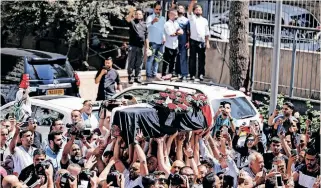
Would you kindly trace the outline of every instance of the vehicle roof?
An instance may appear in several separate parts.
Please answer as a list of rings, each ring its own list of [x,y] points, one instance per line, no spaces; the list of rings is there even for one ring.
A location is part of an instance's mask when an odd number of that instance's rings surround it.
[[[14,48],[1,48],[1,54],[12,55],[26,57],[28,57],[32,59],[66,59],[67,57],[63,55],[55,53],[48,52],[35,50],[30,49]]]
[[[213,98],[217,99],[224,98],[224,96],[231,95],[236,95],[237,97],[246,96],[241,92],[232,88],[226,88],[231,86],[223,86],[225,85],[219,86],[209,85],[197,83],[176,82],[164,81],[154,81],[150,83],[147,83],[144,85],[133,86],[127,89],[129,90],[134,88],[139,89],[147,89],[145,88],[156,90],[164,90],[171,87],[177,89],[178,89],[178,87],[186,88],[200,91],[205,94],[209,97],[215,99]],[[212,95],[209,96],[209,94],[214,94]]]
[[[50,106],[63,110],[71,111],[76,109],[79,110],[83,107],[83,105],[84,99],[76,97],[70,96],[58,96],[52,95],[54,96],[40,96],[30,97],[31,103],[31,104],[36,105],[42,105]],[[96,110],[100,107],[94,104],[93,105],[93,110]],[[8,105],[14,105],[12,104],[16,101],[11,101],[13,102],[8,103]],[[7,104],[1,107],[2,108],[7,106],[7,105]]]
[[[264,2],[261,3],[256,5],[249,6],[249,10],[255,10],[263,12],[271,13],[275,14],[276,10],[276,3]],[[287,14],[290,16],[303,14],[307,13],[311,13],[309,11],[303,8],[289,5],[282,4],[282,12]]]

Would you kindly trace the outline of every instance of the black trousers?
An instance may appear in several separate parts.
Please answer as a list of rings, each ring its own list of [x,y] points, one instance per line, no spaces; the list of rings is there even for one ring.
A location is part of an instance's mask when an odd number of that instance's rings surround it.
[[[196,76],[196,54],[198,54],[198,75],[205,75],[205,53],[206,47],[204,42],[201,42],[190,39],[190,54],[189,69],[190,77]]]
[[[175,64],[177,55],[177,49],[172,49],[165,47],[165,50],[163,56],[164,62],[163,60],[162,72],[162,76],[165,76],[166,75],[167,67],[169,66],[168,74],[172,74],[174,69]]]

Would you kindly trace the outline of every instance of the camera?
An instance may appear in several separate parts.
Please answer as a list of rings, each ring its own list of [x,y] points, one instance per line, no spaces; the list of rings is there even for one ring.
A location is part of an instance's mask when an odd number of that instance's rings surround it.
[[[76,139],[83,139],[85,136],[89,136],[91,132],[90,130],[78,130],[78,129],[74,127],[70,127],[72,128],[69,128],[68,133],[71,135],[75,135]]]
[[[98,113],[99,115],[102,110],[104,111],[104,114],[106,114],[106,110],[110,111],[110,112],[116,107],[117,107],[121,106],[122,102],[122,101],[114,99],[108,99],[110,100],[106,100],[102,101],[100,106],[99,113]],[[100,117],[98,118],[102,118],[104,117]]]
[[[90,181],[90,178],[94,176],[94,175],[91,171],[87,170],[82,170],[78,176],[79,178],[79,182],[84,181]]]
[[[65,174],[61,175],[60,182],[60,187],[67,187],[65,188],[69,187],[68,188],[70,187],[69,180],[72,181],[73,181],[76,179],[68,173],[63,173]]]
[[[45,175],[45,169],[48,169],[51,164],[49,161],[43,161],[39,162],[36,166],[35,164],[35,170],[37,175]]]
[[[119,187],[117,183],[117,179],[119,175],[119,172],[118,171],[114,171],[110,173],[107,175],[107,184],[110,184],[108,183],[112,182],[114,182],[110,185],[114,187]]]
[[[178,174],[170,174],[168,178],[168,184],[175,185],[179,185],[184,184],[184,180],[182,176]]]

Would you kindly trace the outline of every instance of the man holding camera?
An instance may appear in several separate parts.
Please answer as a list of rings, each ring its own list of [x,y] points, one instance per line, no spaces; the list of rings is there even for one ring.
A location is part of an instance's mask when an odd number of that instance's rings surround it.
[[[33,154],[33,163],[22,170],[19,176],[19,180],[23,182],[29,187],[33,187],[39,185],[49,184],[53,185],[53,170],[51,165],[50,162],[45,162],[46,156],[46,154],[44,150],[40,149],[36,149]]]
[[[121,91],[122,90],[122,86],[120,84],[120,80],[118,72],[114,69],[112,68],[113,62],[111,57],[110,57],[104,61],[104,65],[101,70],[98,71],[95,78],[95,84],[99,84],[97,96],[96,100],[98,101],[103,100],[107,100],[111,98],[116,92],[115,89],[117,86],[117,90]]]

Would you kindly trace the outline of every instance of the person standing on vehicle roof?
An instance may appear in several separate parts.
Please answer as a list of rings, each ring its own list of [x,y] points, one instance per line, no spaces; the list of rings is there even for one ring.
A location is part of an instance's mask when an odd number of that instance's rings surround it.
[[[122,86],[120,84],[120,80],[118,72],[114,69],[112,68],[113,62],[111,56],[104,61],[104,65],[101,70],[98,71],[95,78],[95,84],[99,84],[97,96],[96,100],[107,100],[112,98],[112,97],[116,92],[115,88],[120,91],[122,90]]]

